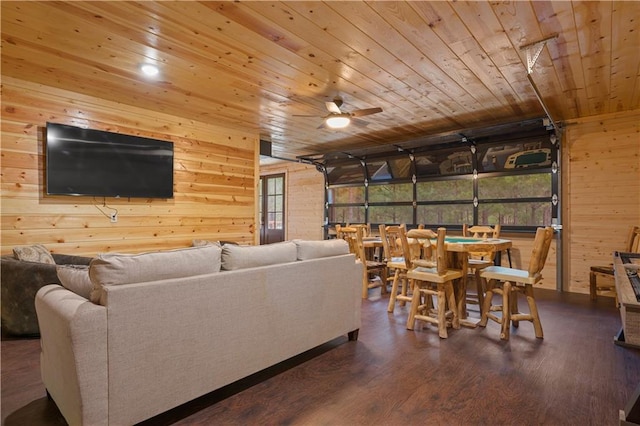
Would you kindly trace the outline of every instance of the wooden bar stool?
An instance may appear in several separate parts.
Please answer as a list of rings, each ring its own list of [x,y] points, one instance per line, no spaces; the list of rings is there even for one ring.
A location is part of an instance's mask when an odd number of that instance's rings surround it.
[[[438,326],[438,330],[440,338],[447,338],[447,317],[451,318],[450,323],[454,329],[460,328],[459,318],[453,285],[453,280],[463,277],[463,271],[448,268],[445,242],[446,228],[439,228],[437,233],[436,254],[436,263],[434,267],[417,266],[414,261],[411,268],[407,273],[407,278],[414,282],[411,303],[411,307],[408,317],[406,329],[413,330],[417,320],[424,321]],[[405,256],[410,257],[409,238],[421,239],[422,233],[429,230],[413,230],[403,235],[402,242]],[[430,300],[433,296],[437,296],[437,308],[435,313],[432,317]]]
[[[493,227],[485,225],[480,225],[470,226],[464,223],[463,225],[462,233],[463,237],[467,237],[487,239],[490,238],[496,239],[500,238],[501,229],[501,225],[497,224]],[[512,267],[511,253],[510,249],[506,249],[509,265],[509,267]],[[496,264],[500,264],[500,257],[495,257]],[[496,256],[501,256],[501,253],[497,253]]]
[[[349,244],[350,250],[363,265],[362,290],[362,298],[366,299],[368,296],[368,290],[372,288],[381,287],[382,294],[386,294],[387,290],[386,286],[387,282],[387,263],[375,261],[367,258],[364,246],[364,227],[341,227],[340,232],[342,236]],[[381,281],[369,280],[369,274],[377,274]]]
[[[476,286],[477,298],[475,299],[468,297],[466,301],[469,303],[478,304],[481,313],[484,302],[484,297],[485,289],[480,274],[483,269],[494,265],[494,260],[496,251],[495,246],[488,244],[469,244],[467,249],[468,253],[468,275],[473,275]]]
[[[615,286],[613,283],[604,285],[598,285],[597,278],[599,276],[607,276],[613,279],[614,274],[613,265],[611,264],[604,266],[590,266],[590,296],[591,300],[597,300],[598,292],[615,290]],[[627,252],[636,253],[640,252],[640,226],[632,226],[627,237],[626,245],[622,251]]]
[[[485,327],[489,318],[501,325],[501,339],[509,340],[509,328],[512,323],[516,328],[521,320],[533,322],[536,338],[543,338],[543,332],[533,292],[533,285],[542,279],[542,272],[553,236],[553,228],[548,227],[537,229],[528,269],[523,270],[498,266],[490,266],[480,270],[480,278],[487,281],[487,288],[479,326]],[[517,299],[518,292],[523,292],[526,296],[529,308],[529,313],[522,313],[518,312]],[[492,299],[494,293],[502,295],[501,318],[492,312],[497,309],[492,309]]]
[[[478,225],[470,226],[466,224],[463,224],[463,236],[465,237],[480,238],[484,239],[493,238],[499,238],[500,233],[501,225],[498,224],[494,227],[482,225]]]
[[[392,281],[392,285],[387,312],[393,313],[395,307],[396,301],[400,301],[401,306],[411,299],[408,293],[408,281],[406,274],[410,266],[410,259],[405,259],[402,248],[400,231],[405,229],[405,225],[392,226],[378,225],[383,247],[384,260],[387,264],[388,271],[394,271],[393,277],[389,277]],[[399,282],[403,283],[399,294],[398,292]]]

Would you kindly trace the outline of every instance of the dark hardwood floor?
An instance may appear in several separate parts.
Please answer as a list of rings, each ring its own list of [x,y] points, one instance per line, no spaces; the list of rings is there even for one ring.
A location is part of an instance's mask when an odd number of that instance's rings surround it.
[[[535,339],[531,323],[521,323],[519,329],[512,329],[510,342],[500,341],[498,324],[490,323],[487,328],[452,330],[447,340],[441,340],[433,326],[411,332],[405,329],[406,308],[398,308],[393,315],[386,312],[386,297],[363,301],[363,319],[358,342],[347,342],[346,335],[293,359],[149,420],[148,425],[270,424],[305,425],[393,425],[416,424],[472,425],[481,424],[512,425],[617,425],[619,413],[640,382],[640,351],[614,345],[613,338],[620,326],[620,318],[612,299],[603,297],[592,303],[587,296],[536,289],[536,294],[545,335],[544,340]],[[2,342],[2,420],[4,425],[50,425],[65,424],[54,403],[46,399],[39,371],[39,340],[6,340]]]

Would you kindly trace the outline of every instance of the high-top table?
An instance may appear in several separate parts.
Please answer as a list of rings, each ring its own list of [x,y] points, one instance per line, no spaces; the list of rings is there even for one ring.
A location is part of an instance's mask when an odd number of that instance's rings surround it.
[[[511,248],[513,244],[511,240],[501,238],[497,239],[490,238],[486,239],[456,236],[445,236],[446,249],[450,256],[449,263],[452,268],[459,269],[463,271],[468,271],[468,250],[470,246],[474,246],[486,244],[492,246],[496,252],[501,252]],[[466,303],[467,274],[464,273],[462,279],[458,280],[455,290],[455,295],[457,304],[456,308],[459,316],[461,325],[475,328],[480,319],[472,320],[467,319]],[[372,249],[382,247],[382,240],[378,237],[367,237],[363,242],[365,248]],[[434,238],[429,240],[435,249],[436,239]]]
[[[492,246],[496,253],[512,248],[512,241],[507,239],[495,239],[493,238],[483,239],[467,237],[447,236],[445,239],[446,249],[449,254],[449,264],[452,268],[461,270],[465,272],[455,287],[455,296],[457,304],[457,310],[461,325],[473,328],[477,326],[479,319],[469,320],[467,314],[466,303],[466,299],[468,260],[469,258],[468,254],[470,246],[478,247],[486,244]],[[437,240],[433,239],[431,241],[434,248]],[[480,312],[482,308],[480,305]]]

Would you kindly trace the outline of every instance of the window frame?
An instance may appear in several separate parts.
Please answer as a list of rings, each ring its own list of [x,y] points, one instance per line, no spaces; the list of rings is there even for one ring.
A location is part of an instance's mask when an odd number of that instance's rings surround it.
[[[373,155],[368,159],[364,157],[359,158],[341,159],[341,163],[359,163],[362,167],[362,177],[357,182],[330,186],[325,172],[325,228],[345,223],[331,221],[328,212],[331,207],[359,206],[365,209],[365,221],[375,227],[380,223],[371,223],[369,211],[369,207],[391,206],[413,206],[413,220],[406,226],[413,227],[418,226],[418,207],[423,206],[452,205],[473,205],[473,225],[478,224],[481,208],[489,204],[538,203],[549,203],[550,215],[544,214],[546,222],[532,225],[501,224],[504,232],[534,232],[538,226],[550,226],[559,216],[559,193],[560,140],[547,131],[543,132],[538,131],[534,134],[508,138],[491,138],[483,143],[478,141],[456,146],[450,144],[432,148],[434,155],[443,158],[453,158],[457,156],[466,156],[463,149],[468,149],[471,153],[473,169],[471,173],[466,172],[448,171],[443,175],[416,176],[416,156],[424,157],[428,155],[430,148],[426,147],[411,152],[402,150],[390,153]],[[479,182],[485,178],[528,174],[541,174],[550,175],[550,196],[533,197],[485,198],[479,198]],[[519,152],[533,153],[530,147],[538,145],[538,152],[550,149],[550,164],[537,164],[522,168],[515,168],[517,157],[510,159],[502,158],[503,164],[502,169],[481,170],[487,168],[486,155],[493,146],[499,149],[500,145],[522,146]],[[472,181],[472,198],[431,201],[418,199],[418,185],[426,182],[447,181],[466,178]],[[392,179],[368,181],[370,174],[367,168],[368,162],[379,165],[383,160],[390,161],[403,155],[408,155],[411,160],[411,179]],[[410,182],[413,186],[413,200],[398,202],[370,202],[369,196],[370,188],[379,185],[398,184]],[[364,186],[365,198],[364,203],[338,204],[329,204],[327,195],[329,190],[340,186]],[[419,223],[431,228],[442,226],[453,229],[462,229],[462,224]],[[340,167],[339,163],[332,163],[330,167]],[[550,216],[550,224],[546,221]],[[508,160],[512,166],[507,166]]]

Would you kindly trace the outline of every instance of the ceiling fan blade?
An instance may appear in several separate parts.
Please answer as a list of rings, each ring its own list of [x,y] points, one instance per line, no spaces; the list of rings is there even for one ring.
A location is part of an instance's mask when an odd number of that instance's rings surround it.
[[[354,118],[351,120],[351,124],[352,124],[359,127],[366,127],[369,123],[370,122],[360,119]]]
[[[383,111],[381,107],[377,107],[375,108],[371,108],[356,110],[350,113],[353,117],[357,117],[369,115],[381,112]]]
[[[331,101],[332,102],[325,102],[326,107],[329,112],[337,114],[341,114],[342,113],[339,107],[335,102]]]
[[[291,115],[294,117],[312,117],[316,118],[321,116],[318,115],[308,115],[296,114]]]

